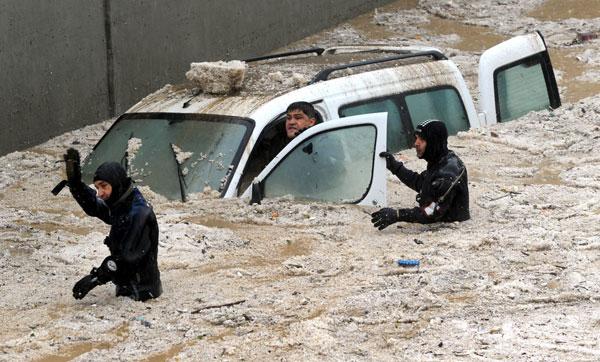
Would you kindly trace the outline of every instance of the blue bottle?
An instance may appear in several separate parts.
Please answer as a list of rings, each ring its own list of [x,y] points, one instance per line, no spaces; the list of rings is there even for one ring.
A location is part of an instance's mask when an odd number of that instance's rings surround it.
[[[416,259],[398,259],[397,262],[398,265],[404,267],[419,267],[420,265],[420,261]]]

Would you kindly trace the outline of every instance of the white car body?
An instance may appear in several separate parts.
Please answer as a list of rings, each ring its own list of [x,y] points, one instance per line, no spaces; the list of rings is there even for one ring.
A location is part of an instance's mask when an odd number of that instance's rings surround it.
[[[377,138],[372,140],[375,153],[369,145],[372,179],[362,196],[357,199],[338,201],[381,206],[386,205],[385,174],[385,162],[377,155],[390,146],[387,141],[396,139],[395,129],[406,138],[417,119],[413,112],[425,118],[432,107],[443,118],[446,108],[465,118],[456,130],[479,127],[502,121],[499,108],[498,84],[509,94],[514,88],[525,94],[537,92],[536,104],[517,104],[518,112],[508,112],[516,101],[509,96],[507,105],[502,105],[501,110],[513,117],[520,112],[560,106],[560,101],[546,47],[540,34],[534,33],[513,38],[486,51],[480,59],[479,80],[481,112],[477,111],[461,73],[455,64],[444,57],[433,61],[412,63],[367,71],[319,81],[294,89],[281,92],[242,92],[237,95],[220,96],[192,93],[189,88],[168,86],[148,96],[128,110],[124,116],[145,114],[174,115],[219,115],[252,119],[254,126],[245,143],[238,152],[235,164],[231,164],[219,189],[222,197],[251,196],[251,187],[242,187],[240,182],[255,149],[270,127],[281,120],[289,104],[299,101],[311,102],[322,116],[324,122],[309,129],[298,136],[253,179],[254,185],[264,185],[275,169],[286,163],[287,155],[319,134],[333,132],[349,125],[370,124],[377,130]],[[344,47],[325,50],[325,53],[352,54],[366,47]],[[440,52],[433,48],[406,48],[384,47],[389,51],[412,52]],[[387,109],[368,111],[369,107],[391,107],[387,123],[385,120]],[[397,117],[395,128],[390,128],[391,116]],[[539,67],[533,63],[538,56],[543,64]],[[541,76],[532,71],[538,68],[546,72]],[[521,59],[529,59],[525,66],[518,66]],[[437,98],[448,103],[436,105]],[[539,89],[527,89],[528,84],[532,84]],[[308,199],[320,199],[306,195]],[[405,140],[402,145],[410,147]],[[499,73],[502,81],[496,80]]]

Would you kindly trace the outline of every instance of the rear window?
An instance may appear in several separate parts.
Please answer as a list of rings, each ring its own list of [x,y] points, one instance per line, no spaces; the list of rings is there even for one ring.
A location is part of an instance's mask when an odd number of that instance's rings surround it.
[[[547,109],[551,106],[549,93],[540,57],[534,57],[522,61],[516,64],[512,64],[497,71],[495,75],[495,82],[497,99],[498,121],[503,122],[512,120],[522,116],[532,111]]]

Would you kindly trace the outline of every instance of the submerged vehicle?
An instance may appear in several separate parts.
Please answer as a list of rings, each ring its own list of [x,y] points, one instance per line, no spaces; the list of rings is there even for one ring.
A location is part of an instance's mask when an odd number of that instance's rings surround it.
[[[377,155],[383,151],[397,152],[412,146],[414,128],[423,121],[434,118],[444,121],[450,134],[476,127],[512,120],[531,111],[560,107],[560,98],[548,52],[541,33],[516,36],[482,53],[479,70],[479,102],[481,109],[477,111],[462,75],[456,65],[437,49],[428,47],[342,46],[324,49],[316,48],[246,60],[248,67],[244,88],[233,94],[217,95],[198,92],[192,85],[166,86],[137,103],[115,121],[84,162],[84,180],[89,181],[95,168],[104,161],[117,161],[123,163],[136,183],[149,186],[153,191],[169,198],[185,200],[187,195],[209,189],[218,191],[221,197],[248,197],[258,203],[262,198],[289,195],[299,199],[381,206],[386,205],[386,162]],[[297,101],[311,102],[324,120],[293,139],[268,165],[258,164],[257,148],[283,129],[286,106]]]

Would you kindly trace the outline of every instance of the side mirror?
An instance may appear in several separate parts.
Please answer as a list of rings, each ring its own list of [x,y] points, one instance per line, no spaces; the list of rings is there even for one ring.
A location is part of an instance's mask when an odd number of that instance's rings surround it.
[[[262,182],[254,182],[252,183],[251,194],[250,205],[255,204],[261,204],[261,201],[263,197],[263,186]]]

